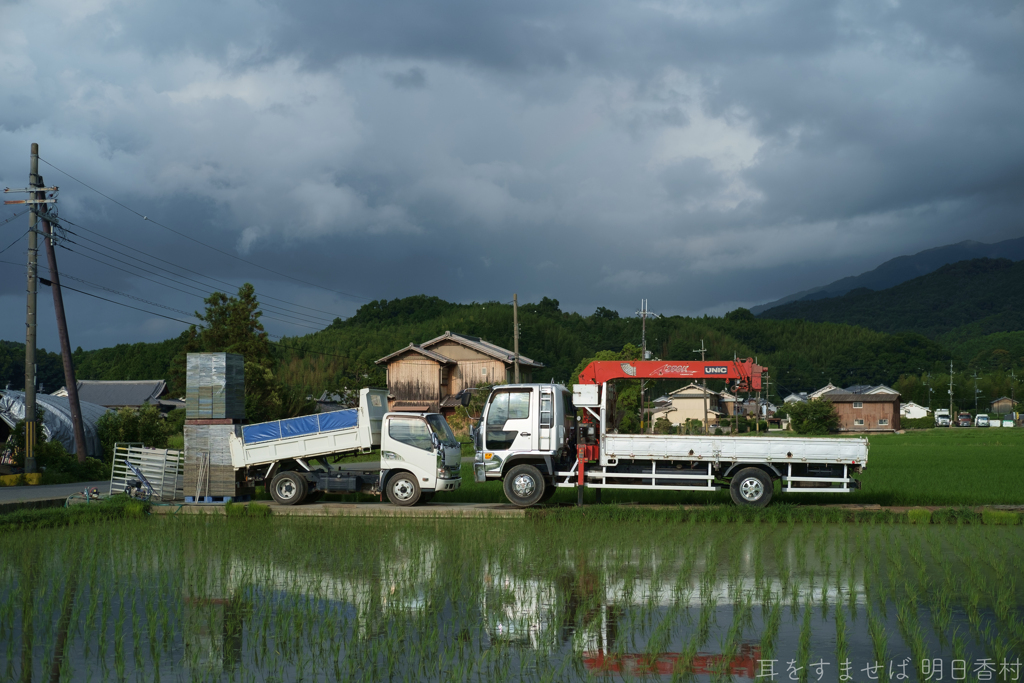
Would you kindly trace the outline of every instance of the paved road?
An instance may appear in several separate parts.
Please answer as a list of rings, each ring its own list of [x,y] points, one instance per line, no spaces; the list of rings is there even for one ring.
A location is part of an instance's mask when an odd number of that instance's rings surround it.
[[[0,504],[16,502],[20,502],[66,498],[73,493],[81,492],[88,488],[97,487],[103,495],[109,492],[110,480],[91,482],[81,482],[70,484],[35,486],[22,486],[0,487]]]

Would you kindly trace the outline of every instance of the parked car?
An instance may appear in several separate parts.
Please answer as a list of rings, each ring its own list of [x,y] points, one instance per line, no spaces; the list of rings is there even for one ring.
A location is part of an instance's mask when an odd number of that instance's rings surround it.
[[[958,414],[956,425],[959,427],[972,427],[972,419],[971,415],[967,412],[962,412]]]
[[[975,419],[975,427],[990,427],[990,420],[988,414],[978,414]]]

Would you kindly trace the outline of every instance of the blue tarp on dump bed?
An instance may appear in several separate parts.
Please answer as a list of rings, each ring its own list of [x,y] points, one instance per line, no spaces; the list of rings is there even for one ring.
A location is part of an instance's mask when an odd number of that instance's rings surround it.
[[[358,424],[358,408],[314,415],[304,416],[277,421],[242,426],[244,444],[251,444],[293,437],[352,428]]]

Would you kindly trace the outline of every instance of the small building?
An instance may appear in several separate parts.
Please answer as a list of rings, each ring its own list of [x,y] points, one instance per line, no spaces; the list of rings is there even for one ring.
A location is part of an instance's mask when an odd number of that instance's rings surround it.
[[[79,400],[112,409],[129,408],[137,409],[144,405],[155,405],[164,412],[168,412],[176,407],[184,407],[184,402],[161,398],[167,393],[166,381],[160,380],[102,381],[98,380],[78,380],[76,384],[78,389]],[[68,393],[65,386],[50,395],[62,397],[67,397]]]
[[[990,402],[990,412],[999,415],[1003,415],[1014,412],[1014,402],[1011,398],[1003,396]]]
[[[789,405],[789,404],[807,402],[809,399],[807,392],[801,392],[799,393],[792,393],[784,398],[784,404]]]
[[[697,420],[703,423],[704,419],[705,396],[707,401],[707,416],[709,425],[715,425],[719,417],[723,415],[720,405],[720,395],[710,390],[705,390],[700,384],[692,383],[655,400],[655,411],[652,411],[652,419],[659,417],[666,417],[674,427],[685,424],[687,420]]]
[[[841,390],[836,390],[821,394],[820,399],[832,402],[840,418],[839,432],[890,432],[899,430],[901,416],[899,394],[880,393],[876,394],[863,394],[851,393]]]
[[[914,402],[909,402],[907,403],[902,403],[900,407],[901,417],[904,419],[919,419],[928,417],[931,413],[931,410]]]
[[[414,412],[433,411],[448,415],[459,405],[457,395],[464,390],[479,386],[509,383],[514,380],[515,357],[513,352],[476,337],[448,332],[419,345],[413,343],[375,362],[386,367],[387,375],[389,410]],[[532,371],[545,366],[541,363],[519,354],[520,382],[532,382]]]

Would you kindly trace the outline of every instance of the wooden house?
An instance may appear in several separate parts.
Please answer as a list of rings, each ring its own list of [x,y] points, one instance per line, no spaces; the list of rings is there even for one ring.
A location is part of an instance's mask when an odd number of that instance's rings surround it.
[[[514,352],[476,337],[448,332],[419,345],[411,344],[375,362],[386,367],[389,398],[389,410],[417,412],[432,411],[451,414],[459,404],[456,395],[466,389],[484,385],[504,384],[514,381]],[[532,371],[545,366],[520,354],[520,382],[532,382]]]
[[[900,430],[901,426],[900,395],[886,392],[871,394],[862,394],[852,393],[841,390],[835,390],[821,394],[820,399],[832,402],[840,418],[839,432],[887,432]]]
[[[990,412],[994,414],[1001,415],[1014,412],[1015,403],[1011,398],[1003,396],[990,402]]]

